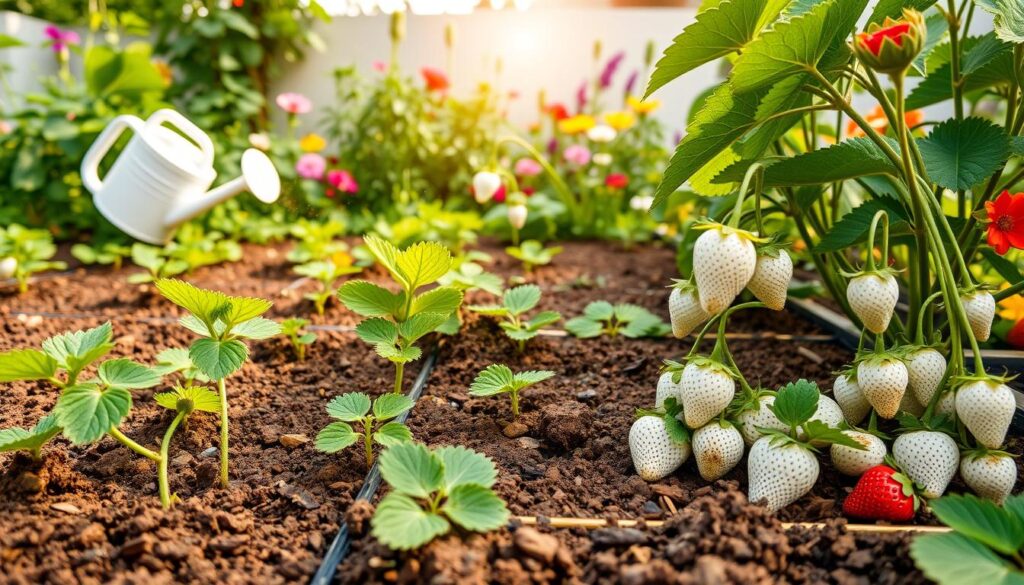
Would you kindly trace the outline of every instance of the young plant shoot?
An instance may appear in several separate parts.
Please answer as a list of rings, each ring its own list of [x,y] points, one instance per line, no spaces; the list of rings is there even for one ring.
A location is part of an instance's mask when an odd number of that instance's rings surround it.
[[[296,357],[297,361],[304,361],[306,356],[306,348],[311,345],[316,341],[317,337],[316,333],[306,331],[305,328],[310,323],[308,319],[298,318],[292,318],[284,320],[280,323],[283,335],[289,339]]]
[[[538,371],[534,370],[515,373],[508,367],[502,364],[492,364],[479,373],[471,385],[469,393],[473,396],[482,397],[508,394],[510,398],[513,417],[517,419],[520,413],[519,403],[519,394],[523,389],[553,377],[556,373],[549,371]]]
[[[33,274],[50,270],[64,270],[67,263],[49,260],[56,254],[57,249],[49,232],[42,229],[30,229],[13,223],[5,228],[0,227],[0,270],[3,274],[3,278],[14,278],[17,282],[19,295],[27,292],[29,280]]]
[[[168,278],[185,272],[189,267],[187,262],[167,256],[164,251],[160,248],[140,243],[134,243],[131,249],[131,258],[133,263],[147,270],[147,272],[134,273],[128,276],[128,282],[134,284],[141,284],[152,283],[164,278]]]
[[[378,505],[371,521],[372,534],[385,545],[396,550],[415,549],[452,530],[452,525],[467,531],[486,532],[498,529],[508,521],[509,513],[504,502],[492,489],[497,477],[497,471],[493,462],[485,456],[460,446],[442,447],[432,450],[418,443],[402,443],[386,449],[381,455],[379,465],[382,478],[392,488]]]
[[[308,262],[295,267],[294,271],[299,274],[315,280],[319,283],[320,287],[318,291],[305,294],[304,298],[312,300],[318,314],[323,316],[327,301],[335,295],[338,289],[334,286],[336,281],[343,276],[360,272],[363,268],[352,265],[352,258],[345,253],[334,254],[330,260]]]
[[[318,434],[315,445],[318,450],[328,453],[336,453],[356,443],[362,436],[367,468],[371,467],[374,459],[373,446],[375,442],[383,447],[388,447],[413,440],[411,432],[403,423],[393,420],[411,409],[415,403],[412,399],[404,395],[391,393],[383,395],[373,401],[371,413],[371,399],[364,393],[349,393],[334,398],[327,406],[328,414],[339,421],[331,423]],[[350,423],[358,423],[362,427],[360,433],[353,429]]]
[[[544,266],[551,263],[554,257],[563,251],[562,246],[554,246],[547,248],[540,242],[536,240],[525,240],[520,246],[506,247],[506,253],[512,257],[521,261],[523,266],[524,272],[532,272],[533,268],[537,266]]]
[[[157,394],[154,398],[158,404],[176,413],[162,440],[158,466],[160,498],[162,502],[171,502],[177,497],[170,493],[168,477],[169,449],[174,434],[181,424],[187,422],[188,417],[195,412],[220,413],[220,401],[217,393],[208,388],[193,386],[187,383],[183,386],[176,386],[173,391]]]
[[[113,242],[108,242],[95,247],[84,244],[76,244],[72,246],[70,251],[73,256],[84,264],[90,265],[95,264],[111,266],[115,270],[120,270],[123,264],[123,260],[131,255],[131,247]]]
[[[573,318],[566,322],[566,329],[577,338],[592,338],[604,335],[614,337],[620,334],[628,338],[663,337],[672,331],[671,327],[651,312],[637,305],[622,303],[614,305],[605,301],[596,301],[587,305],[582,316]]]
[[[554,311],[541,311],[529,319],[525,319],[525,313],[531,310],[539,303],[541,296],[541,289],[535,285],[521,285],[505,291],[501,305],[475,305],[467,307],[473,311],[484,315],[502,318],[500,326],[508,337],[517,342],[520,353],[524,350],[526,341],[536,337],[542,328],[555,323],[561,319],[561,314]]]
[[[220,402],[220,456],[221,463],[220,478],[222,487],[227,488],[229,484],[229,447],[228,443],[229,411],[225,379],[242,367],[249,354],[248,348],[243,340],[268,339],[281,333],[280,324],[261,316],[273,305],[270,301],[254,298],[230,296],[220,292],[201,289],[190,284],[176,279],[163,279],[156,282],[156,286],[163,296],[190,313],[178,320],[182,326],[200,336],[189,348],[189,357],[195,366],[211,380],[216,380]]]
[[[367,318],[357,325],[356,334],[365,342],[371,344],[379,355],[395,364],[394,393],[401,393],[405,364],[419,358],[423,352],[414,344],[421,338],[452,321],[457,324],[456,313],[463,300],[463,293],[452,287],[441,286],[420,294],[415,293],[418,289],[434,283],[450,270],[453,261],[449,252],[443,245],[433,242],[421,242],[401,250],[389,242],[373,235],[364,237],[367,246],[377,260],[389,273],[399,288],[400,292],[392,292],[381,286],[362,280],[349,281],[342,286],[338,295],[347,308]]]

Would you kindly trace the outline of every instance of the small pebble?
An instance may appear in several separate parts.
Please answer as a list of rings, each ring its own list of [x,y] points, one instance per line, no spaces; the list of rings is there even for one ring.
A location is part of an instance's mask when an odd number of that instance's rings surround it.
[[[200,454],[200,457],[207,458],[211,458],[216,457],[219,451],[217,447],[209,447]]]

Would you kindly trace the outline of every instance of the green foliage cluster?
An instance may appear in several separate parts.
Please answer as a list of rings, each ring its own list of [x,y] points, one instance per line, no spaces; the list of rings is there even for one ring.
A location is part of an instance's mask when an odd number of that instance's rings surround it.
[[[578,338],[592,338],[606,335],[613,337],[620,335],[630,338],[655,337],[663,337],[671,331],[671,327],[660,318],[642,307],[628,303],[612,304],[606,301],[595,301],[586,306],[582,315],[566,321],[566,330]]]
[[[57,250],[50,233],[40,229],[30,229],[18,224],[13,224],[0,228],[0,278],[4,279],[13,277],[17,282],[19,294],[27,291],[30,277],[35,273],[51,270],[58,270],[66,268],[65,262],[51,260]]]
[[[383,447],[388,447],[413,440],[411,432],[403,423],[392,420],[411,409],[415,404],[412,399],[404,395],[391,393],[380,396],[372,402],[372,411],[370,397],[365,394],[356,392],[335,397],[327,406],[327,413],[338,421],[329,424],[318,434],[315,444],[318,450],[329,453],[336,453],[356,443],[362,436],[367,467],[369,469],[373,463],[373,444],[377,443]],[[362,424],[362,434],[355,431],[350,423]]]
[[[551,378],[556,374],[551,371],[542,371],[532,370],[513,373],[508,366],[501,364],[492,364],[479,373],[471,385],[469,394],[479,397],[493,396],[503,394],[509,394],[513,416],[518,418],[520,411],[519,392],[528,387]]]
[[[524,350],[526,341],[536,337],[542,328],[558,322],[562,317],[560,313],[553,311],[542,311],[527,319],[525,313],[534,309],[541,299],[541,289],[535,285],[521,285],[504,291],[501,305],[474,305],[467,307],[472,311],[485,315],[502,319],[500,326],[508,337],[517,342],[520,353]]]
[[[305,330],[306,326],[311,322],[307,319],[299,318],[291,318],[281,321],[281,334],[287,338],[291,344],[297,360],[304,361],[306,356],[306,348],[311,345],[316,341],[317,337],[316,333]]]

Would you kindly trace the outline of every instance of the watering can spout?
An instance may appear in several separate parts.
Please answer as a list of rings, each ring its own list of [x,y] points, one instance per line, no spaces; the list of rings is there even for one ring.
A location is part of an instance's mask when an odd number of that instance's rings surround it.
[[[243,153],[241,164],[242,172],[241,176],[207,192],[201,196],[182,201],[169,212],[165,220],[166,226],[173,227],[197,216],[226,200],[244,191],[248,190],[262,202],[269,203],[276,201],[280,193],[280,178],[271,160],[261,150],[249,149]]]

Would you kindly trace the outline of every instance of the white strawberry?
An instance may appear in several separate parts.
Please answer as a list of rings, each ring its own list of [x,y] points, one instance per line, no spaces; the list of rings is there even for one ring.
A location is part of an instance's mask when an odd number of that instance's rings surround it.
[[[940,352],[933,348],[926,347],[917,350],[909,354],[904,360],[908,370],[908,388],[916,399],[918,403],[926,407],[930,402],[934,394],[938,389],[947,368],[947,361]]]
[[[665,420],[659,416],[642,416],[633,423],[629,435],[629,444],[634,465],[640,477],[647,481],[657,481],[672,473],[681,466],[690,455],[690,443],[678,443],[672,440],[667,430]]]
[[[692,439],[692,449],[701,477],[708,482],[717,480],[733,469],[738,464],[744,454],[744,438],[738,429],[732,424],[728,422],[712,421],[694,432]]]
[[[757,256],[754,245],[751,240],[751,233],[722,226],[717,226],[704,232],[696,241],[693,252],[693,271],[702,308],[708,313],[714,315],[727,308],[750,281],[755,271]]]
[[[899,406],[899,411],[911,414],[915,417],[920,417],[927,408],[918,401],[912,392],[906,390]]]
[[[511,226],[515,229],[522,229],[526,223],[528,212],[526,205],[520,204],[515,205],[509,205],[507,209],[508,220]]]
[[[812,488],[819,474],[819,466],[816,458],[806,447],[790,442],[782,442],[779,437],[765,436],[756,441],[751,448],[748,459],[748,500],[752,503],[765,502],[769,511],[775,512],[800,498]]]
[[[13,277],[18,265],[18,260],[13,257],[5,257],[0,260],[0,279],[5,279]]]
[[[677,338],[683,338],[694,330],[698,326],[708,320],[711,316],[702,308],[696,289],[691,286],[684,286],[683,288],[675,287],[670,294],[669,301],[669,310],[673,334]]]
[[[937,404],[936,411],[939,414],[948,415],[952,416],[955,412],[955,393],[951,391],[945,391]]]
[[[865,447],[865,451],[834,443],[829,450],[834,467],[843,474],[854,476],[859,476],[872,467],[882,464],[887,453],[886,444],[878,437],[868,433],[850,430],[842,432]]]
[[[778,311],[784,308],[788,292],[788,288],[793,272],[793,261],[785,250],[776,249],[769,253],[758,255],[754,273],[747,286],[757,299],[764,303],[768,308]]]
[[[655,406],[658,408],[662,407],[666,398],[671,397],[675,398],[677,402],[681,402],[682,395],[681,384],[673,381],[674,372],[668,371],[662,374],[659,378],[657,386]]]
[[[997,380],[978,380],[964,384],[955,393],[955,406],[956,414],[979,443],[990,449],[996,449],[1002,446],[1015,411],[1016,405],[1012,390]]]
[[[774,404],[775,396],[771,394],[765,394],[757,398],[757,408],[742,411],[736,418],[741,433],[747,446],[753,445],[763,434],[757,428],[765,428],[788,431],[789,427],[780,421],[769,407]]]
[[[818,420],[830,427],[835,428],[839,426],[843,421],[844,417],[842,409],[836,401],[822,394],[819,398],[817,408],[810,420]]]
[[[887,329],[897,303],[899,292],[898,284],[893,275],[886,272],[861,273],[849,281],[847,289],[847,299],[853,311],[869,331],[878,334],[883,332]]]
[[[975,291],[961,296],[961,302],[964,308],[970,325],[975,337],[979,341],[985,341],[989,339],[993,320],[995,315],[996,303],[994,298],[989,292],[982,290]]]
[[[978,495],[1000,504],[1009,496],[1017,480],[1017,466],[1013,459],[1007,454],[999,452],[992,452],[984,454],[968,453],[962,459],[960,465],[960,474],[966,484]]]
[[[852,425],[858,424],[867,416],[871,409],[871,405],[864,396],[855,378],[850,374],[839,374],[833,385],[833,396],[840,407],[847,422]]]
[[[485,203],[493,198],[502,185],[501,177],[496,173],[488,171],[482,171],[475,174],[472,181],[473,185],[474,196],[477,202],[481,204]]]
[[[680,382],[683,411],[686,425],[690,428],[700,428],[719,415],[735,397],[736,384],[728,370],[722,365],[705,358],[697,358],[689,362],[683,370]]]
[[[896,416],[907,388],[909,375],[905,364],[899,359],[893,356],[883,354],[871,356],[861,361],[857,367],[857,383],[864,396],[882,418],[890,419]]]
[[[929,498],[936,498],[941,496],[956,473],[960,457],[956,442],[946,434],[938,431],[919,430],[900,435],[893,443],[892,452],[894,460],[907,476],[922,487],[924,495]]]

